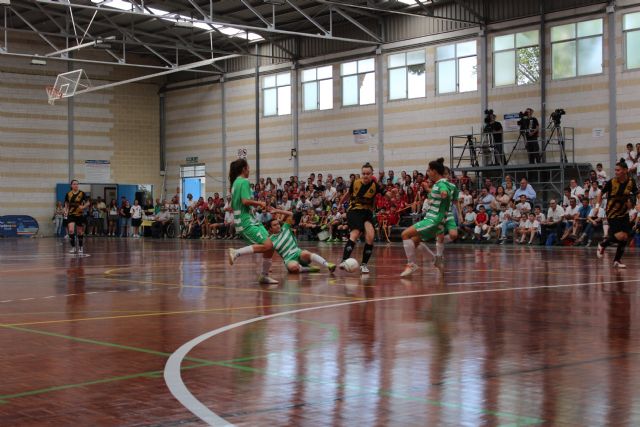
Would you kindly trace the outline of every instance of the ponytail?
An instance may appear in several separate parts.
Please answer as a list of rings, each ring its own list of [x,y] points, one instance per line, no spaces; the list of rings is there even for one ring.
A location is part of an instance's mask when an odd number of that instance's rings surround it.
[[[244,168],[248,166],[247,159],[241,158],[234,161],[230,164],[229,174],[229,178],[230,186],[232,186],[237,177],[241,175]]]

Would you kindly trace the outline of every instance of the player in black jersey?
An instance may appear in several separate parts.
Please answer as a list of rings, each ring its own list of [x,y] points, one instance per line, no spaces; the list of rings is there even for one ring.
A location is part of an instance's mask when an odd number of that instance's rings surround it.
[[[342,261],[350,258],[357,241],[364,231],[365,237],[365,244],[361,266],[361,274],[369,274],[368,262],[372,254],[375,231],[373,224],[373,218],[375,198],[376,194],[385,194],[383,183],[376,182],[373,178],[373,167],[367,162],[362,168],[361,178],[352,180],[348,191],[340,202],[341,206],[349,196],[350,201],[347,213],[347,220],[350,231],[349,239],[344,249]],[[341,263],[339,268],[344,269],[343,263]]]
[[[88,199],[85,193],[79,189],[79,182],[75,179],[71,181],[71,191],[68,192],[65,197],[65,207],[68,212],[68,221],[67,219],[69,239],[72,247],[70,253],[76,253],[83,254],[83,248],[84,228],[86,223],[86,219],[84,215],[84,211],[89,205]],[[76,247],[76,235],[77,237],[78,247]]]
[[[626,268],[626,266],[620,262],[629,238],[632,233],[631,224],[629,220],[627,202],[630,198],[635,204],[636,195],[638,190],[634,181],[628,174],[628,164],[622,159],[615,165],[615,177],[607,182],[601,192],[598,196],[594,211],[596,217],[604,194],[607,198],[606,214],[609,225],[608,237],[598,245],[597,252],[598,258],[602,258],[606,247],[613,243],[617,243],[617,248],[614,260],[614,267],[619,268]]]

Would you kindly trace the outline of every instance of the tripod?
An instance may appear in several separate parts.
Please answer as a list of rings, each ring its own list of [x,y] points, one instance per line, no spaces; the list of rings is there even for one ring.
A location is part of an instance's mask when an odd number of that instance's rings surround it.
[[[497,163],[495,146],[493,132],[490,128],[489,130],[485,129],[481,135],[481,141],[480,145],[482,153],[483,166],[493,166]]]
[[[565,140],[562,128],[559,121],[552,120],[547,127],[547,130],[552,129],[545,141],[542,150],[546,157],[546,149],[549,144],[554,140],[554,136],[560,148],[560,161],[563,163],[567,163],[567,158],[565,148]]]
[[[527,129],[523,130],[521,129],[517,140],[513,147],[511,152],[506,160],[505,164],[508,164],[510,161],[512,156],[518,147],[521,141],[524,142],[526,148],[527,139],[526,136]]]
[[[476,151],[476,146],[477,142],[472,135],[467,135],[466,141],[456,167],[459,167],[461,162],[464,157],[464,153],[468,148],[470,155],[470,162],[472,167],[479,167]]]

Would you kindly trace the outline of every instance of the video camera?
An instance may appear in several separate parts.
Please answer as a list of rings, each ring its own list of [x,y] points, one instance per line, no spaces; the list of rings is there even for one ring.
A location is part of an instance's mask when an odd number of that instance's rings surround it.
[[[530,122],[530,117],[528,117],[527,113],[521,112],[519,112],[519,119],[521,119],[517,122],[518,126],[519,124],[520,130],[525,130],[529,128]]]
[[[553,121],[555,126],[560,126],[561,121],[561,117],[567,113],[564,109],[560,108],[551,113],[550,117],[552,121]]]
[[[494,110],[490,109],[488,109],[484,111],[485,117],[484,122],[486,125],[490,124],[492,117],[494,113]]]

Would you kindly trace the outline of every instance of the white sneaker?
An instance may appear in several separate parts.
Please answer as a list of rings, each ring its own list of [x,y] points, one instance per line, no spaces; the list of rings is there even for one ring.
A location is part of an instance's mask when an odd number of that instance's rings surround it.
[[[627,266],[618,261],[615,261],[613,265],[615,269],[616,268],[625,269],[626,267]]]
[[[400,275],[400,277],[406,277],[414,273],[419,267],[414,263],[410,263],[408,264],[407,264],[404,270]]]
[[[276,280],[268,276],[261,274],[258,279],[258,282],[261,284],[277,284],[280,283]]]
[[[231,247],[228,251],[228,256],[229,264],[232,265],[234,264],[235,260],[237,257],[236,250],[232,248]]]
[[[84,254],[83,247],[80,247],[78,251],[78,254],[82,255]]]
[[[77,251],[76,247],[72,247],[70,251],[69,252],[70,254],[74,254],[78,252]]]
[[[490,239],[490,233],[487,233],[482,236],[482,237],[486,239]]]
[[[597,253],[596,251],[597,257],[598,258],[603,258],[605,250],[605,248],[600,245],[602,244],[598,243],[597,248]]]
[[[360,268],[361,274],[369,274],[370,272],[367,265],[365,264],[361,264]]]

